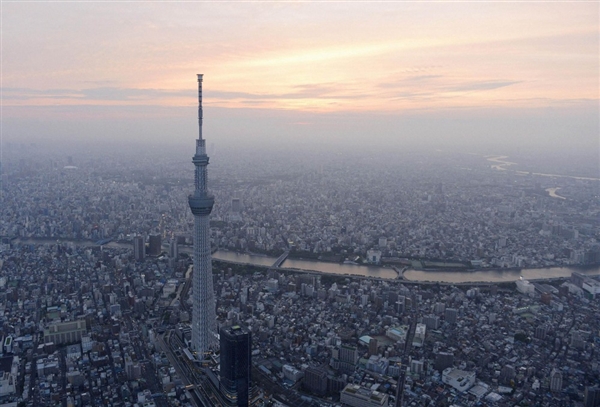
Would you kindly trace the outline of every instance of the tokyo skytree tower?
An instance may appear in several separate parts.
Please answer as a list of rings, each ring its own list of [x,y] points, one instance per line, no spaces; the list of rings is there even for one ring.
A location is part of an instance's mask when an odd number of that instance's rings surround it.
[[[202,104],[202,87],[203,75],[198,73],[198,91],[199,105],[198,110],[199,136],[196,142],[196,150],[192,161],[195,166],[195,190],[188,198],[190,208],[194,216],[194,230],[193,243],[194,247],[193,262],[193,304],[192,327],[192,348],[201,355],[218,347],[214,292],[212,275],[209,216],[212,210],[215,198],[209,194],[207,186],[207,166],[209,162],[209,158],[206,153],[206,143],[202,136],[203,115]]]

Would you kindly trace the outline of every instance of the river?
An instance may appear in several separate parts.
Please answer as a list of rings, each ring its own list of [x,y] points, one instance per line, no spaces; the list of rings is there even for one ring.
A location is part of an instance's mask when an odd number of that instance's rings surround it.
[[[287,258],[279,268],[286,269],[313,271],[331,274],[348,275],[353,275],[391,279],[397,278],[398,273],[392,269],[374,266],[335,263],[312,260],[295,259]],[[266,266],[272,266],[278,258],[256,255],[242,254],[223,250],[219,250],[212,255],[213,259],[238,263],[242,263]]]
[[[582,274],[591,276],[596,275],[600,275],[600,265],[593,267],[553,267],[543,268],[496,270],[460,271],[436,271],[408,270],[402,275],[406,280],[413,281],[427,281],[453,283],[478,282],[510,282],[518,280],[521,276],[526,280],[549,279],[569,277],[572,272],[578,272]]]
[[[568,178],[572,179],[581,180],[600,181],[600,178],[592,177],[574,176],[570,175],[554,174],[533,172],[516,170],[511,170],[507,169],[512,165],[518,165],[517,163],[504,160],[509,156],[499,156],[489,157],[488,155],[487,160],[496,164],[491,165],[491,168],[498,170],[505,171],[512,171],[519,174],[524,175],[534,175],[547,177]]]
[[[522,269],[463,271],[436,271],[408,270],[404,272],[403,277],[408,281],[423,281],[457,283],[477,282],[481,283],[492,282],[510,282],[518,280],[522,276],[528,280],[562,278],[569,277],[572,272],[579,272],[585,275],[600,275],[600,265],[591,268],[573,267],[557,267]],[[333,263],[310,260],[287,258],[282,265],[282,269],[295,269],[342,275],[352,275],[390,279],[397,279],[397,273],[394,269],[375,266]],[[258,256],[227,251],[218,251],[213,254],[213,258],[218,260],[266,266],[270,266],[276,261],[275,257]]]
[[[415,282],[435,282],[456,283],[479,282],[477,283],[510,282],[515,281],[522,277],[529,280],[562,278],[569,277],[572,272],[579,272],[585,275],[600,275],[600,265],[592,267],[557,267],[522,269],[462,271],[436,271],[408,270],[403,273],[403,278],[408,281]],[[288,258],[284,262],[281,268],[286,269],[313,271],[331,274],[346,275],[351,275],[389,279],[395,279],[399,276],[394,269],[376,266],[334,263],[320,261]],[[228,262],[264,266],[268,267],[274,264],[278,258],[252,254],[239,253],[225,250],[219,250],[212,255],[212,259]],[[17,242],[24,244],[55,244],[57,239],[17,239]],[[76,241],[65,239],[60,239],[62,243],[70,242],[82,246],[96,246],[92,241]],[[125,243],[111,242],[105,246],[115,248],[132,248],[132,243]],[[180,247],[180,252],[191,253],[191,247]]]
[[[253,255],[224,250],[220,250],[212,254],[212,259],[228,262],[232,262],[236,263],[257,265],[270,267],[274,264],[277,258],[273,257],[257,255]]]
[[[548,192],[550,197],[566,200],[566,198],[562,196],[557,194],[556,192],[558,189],[562,189],[559,187],[556,187],[552,188],[548,188],[544,190],[547,192]]]

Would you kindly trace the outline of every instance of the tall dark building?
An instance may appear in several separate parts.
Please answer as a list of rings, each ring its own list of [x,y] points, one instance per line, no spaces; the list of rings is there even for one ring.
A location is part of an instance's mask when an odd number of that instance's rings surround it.
[[[226,398],[239,407],[244,407],[249,405],[249,396],[251,385],[251,333],[245,329],[239,326],[231,326],[220,329],[220,383],[221,391]]]
[[[179,255],[178,243],[176,239],[174,239],[170,242],[169,249],[169,257],[173,259],[177,259]]]
[[[454,365],[454,357],[453,353],[444,352],[440,352],[436,354],[435,361],[435,370],[437,370],[441,372],[445,369]]]
[[[320,396],[324,396],[327,392],[327,383],[328,381],[327,372],[325,369],[318,367],[308,367],[305,371],[303,382],[304,389],[312,393]]]
[[[135,261],[143,261],[145,257],[145,244],[143,236],[135,236],[133,239],[134,257]]]
[[[587,407],[595,407],[600,406],[600,387],[591,387],[587,386],[585,387],[584,398],[584,406]]]
[[[371,338],[369,342],[369,356],[378,355],[378,340],[374,338]]]
[[[240,198],[238,197],[234,197],[232,200],[232,212],[239,213],[241,212],[241,205]]]
[[[148,254],[152,256],[157,256],[161,254],[162,248],[161,236],[159,235],[150,235],[149,238],[149,243]]]
[[[452,324],[456,323],[458,314],[458,310],[453,308],[446,308],[444,313],[445,315],[445,320],[450,323]]]

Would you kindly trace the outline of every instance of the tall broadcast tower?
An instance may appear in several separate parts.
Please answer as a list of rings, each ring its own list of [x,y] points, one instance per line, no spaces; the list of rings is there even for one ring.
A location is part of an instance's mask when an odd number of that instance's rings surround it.
[[[209,162],[209,158],[206,153],[205,141],[202,136],[203,113],[202,106],[202,87],[203,75],[198,73],[198,89],[199,105],[198,110],[199,136],[196,142],[196,151],[192,161],[195,166],[195,192],[188,197],[189,205],[194,216],[194,232],[193,281],[193,307],[192,330],[192,346],[195,351],[201,354],[216,348],[218,344],[216,326],[216,319],[211,260],[211,252],[209,230],[209,216],[212,210],[215,198],[209,194],[207,186],[207,166]]]

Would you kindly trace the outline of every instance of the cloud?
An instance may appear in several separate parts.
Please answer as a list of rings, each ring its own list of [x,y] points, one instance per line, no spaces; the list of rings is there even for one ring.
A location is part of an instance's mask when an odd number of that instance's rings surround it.
[[[69,99],[93,101],[124,101],[147,100],[165,97],[185,97],[195,95],[194,91],[171,90],[155,89],[143,89],[116,87],[94,87],[96,88],[76,89],[48,89],[44,90],[24,88],[2,88],[3,99],[23,100],[42,99]]]
[[[210,98],[227,99],[271,100],[282,99],[316,99],[320,98],[327,99],[341,99],[360,98],[365,94],[359,94],[345,85],[332,83],[322,83],[320,84],[306,84],[293,86],[291,92],[275,93],[254,93],[240,92],[218,91],[208,91],[204,93]],[[340,88],[344,88],[344,93],[340,92]]]
[[[463,91],[491,90],[509,86],[523,82],[521,81],[480,81],[478,82],[473,82],[465,83],[449,87],[445,89],[449,91],[454,91],[458,92]]]
[[[196,95],[195,90],[149,89],[117,87],[92,87],[80,89],[48,89],[44,90],[25,88],[3,88],[3,98],[7,100],[27,100],[44,99],[94,101],[138,101],[159,100],[163,98],[189,98],[193,100]],[[306,84],[293,86],[291,92],[273,93],[258,93],[212,90],[204,90],[204,99],[241,100],[265,100],[292,99],[337,99],[358,98],[365,95],[345,88],[344,92],[340,92],[341,85],[333,83],[325,83],[321,84]]]

